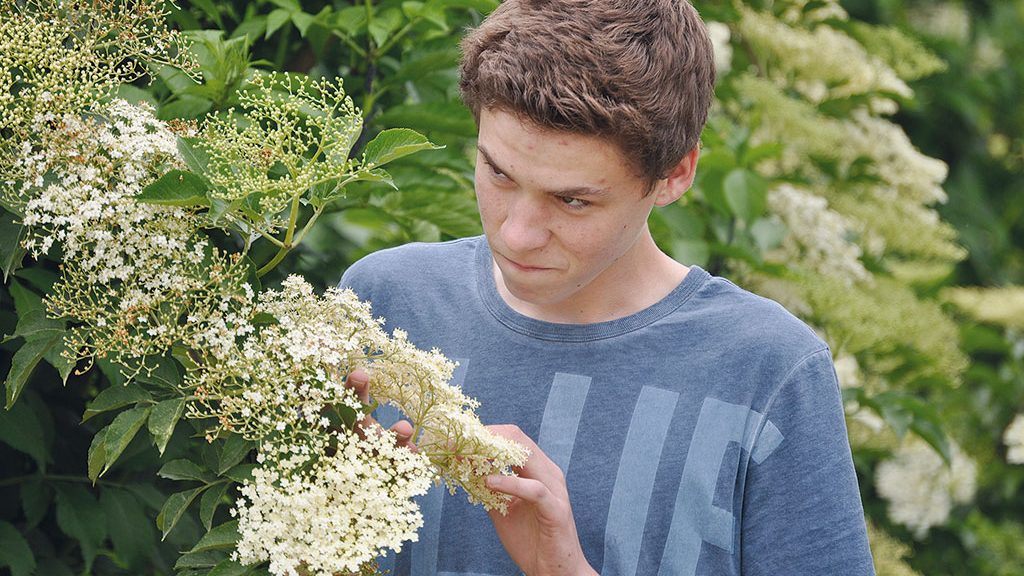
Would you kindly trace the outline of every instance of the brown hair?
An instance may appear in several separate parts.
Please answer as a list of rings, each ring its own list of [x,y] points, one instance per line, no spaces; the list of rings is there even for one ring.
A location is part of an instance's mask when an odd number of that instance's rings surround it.
[[[460,86],[463,98],[479,121],[481,109],[494,108],[517,114],[540,127],[606,137],[616,143],[641,176],[654,181],[665,178],[682,157],[696,146],[713,96],[715,73],[711,41],[698,14],[685,0],[507,0],[463,39]]]

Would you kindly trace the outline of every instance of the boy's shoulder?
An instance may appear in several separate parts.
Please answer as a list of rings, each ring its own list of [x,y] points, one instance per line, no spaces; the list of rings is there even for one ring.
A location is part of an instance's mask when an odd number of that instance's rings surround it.
[[[694,295],[688,311],[719,339],[727,340],[734,349],[767,350],[799,357],[828,349],[827,343],[805,321],[797,317],[778,302],[751,292],[722,277],[708,275]]]
[[[427,286],[437,286],[450,283],[454,279],[475,279],[475,261],[477,249],[483,237],[471,237],[436,243],[418,242],[376,251],[361,258],[346,270],[340,282],[341,287],[351,288],[364,298],[376,292],[400,290],[404,287],[415,291]]]

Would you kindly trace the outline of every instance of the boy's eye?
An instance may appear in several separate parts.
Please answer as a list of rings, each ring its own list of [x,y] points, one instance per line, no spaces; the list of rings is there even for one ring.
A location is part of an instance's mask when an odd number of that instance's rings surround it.
[[[488,162],[486,163],[489,168],[493,176],[500,179],[504,179],[508,177],[493,165]]]
[[[568,207],[572,209],[581,209],[586,207],[590,205],[588,201],[573,197],[560,197],[560,200]]]

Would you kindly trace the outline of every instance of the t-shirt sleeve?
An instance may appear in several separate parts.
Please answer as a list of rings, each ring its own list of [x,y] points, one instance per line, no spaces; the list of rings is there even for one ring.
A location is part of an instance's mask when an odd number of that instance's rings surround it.
[[[873,575],[874,569],[867,538],[865,521],[848,439],[838,384],[829,351],[825,349],[806,357],[792,370],[775,393],[766,410],[767,421],[755,445],[748,470],[741,529],[741,562],[743,575]]]

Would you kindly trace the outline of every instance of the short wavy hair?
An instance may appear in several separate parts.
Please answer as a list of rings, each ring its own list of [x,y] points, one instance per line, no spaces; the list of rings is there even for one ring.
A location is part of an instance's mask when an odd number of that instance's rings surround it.
[[[712,45],[700,16],[686,0],[507,0],[463,39],[460,84],[463,100],[479,121],[481,109],[497,109],[516,114],[540,127],[604,137],[616,143],[641,176],[653,182],[667,177],[674,166],[697,145],[714,93],[715,70]]]

